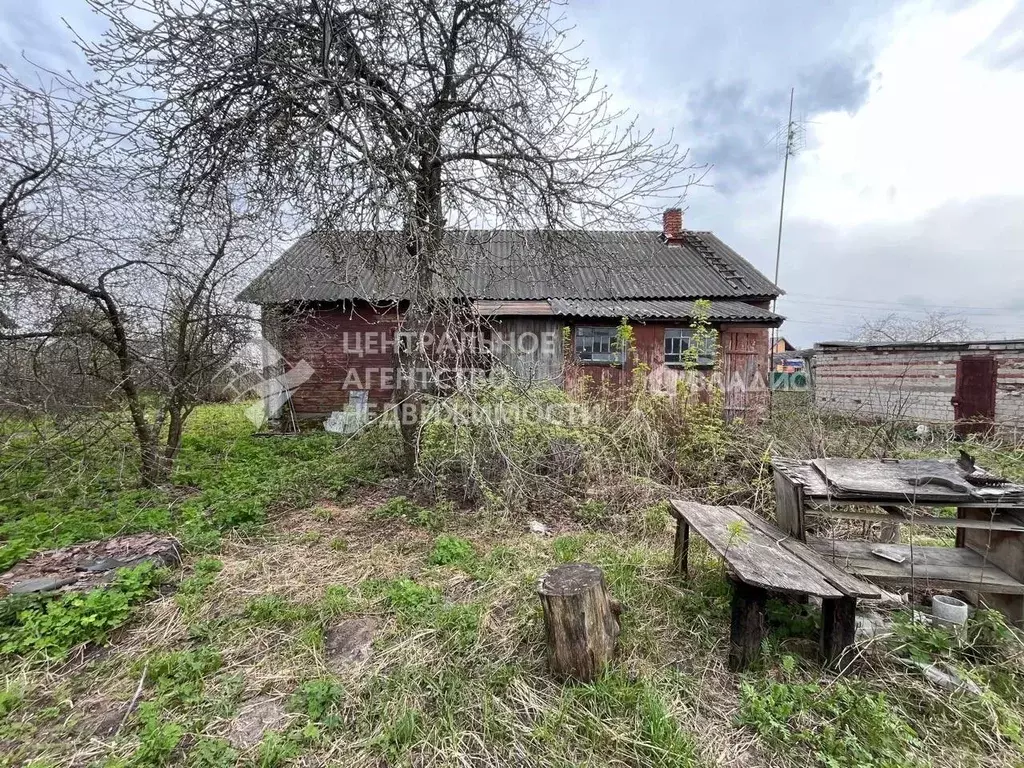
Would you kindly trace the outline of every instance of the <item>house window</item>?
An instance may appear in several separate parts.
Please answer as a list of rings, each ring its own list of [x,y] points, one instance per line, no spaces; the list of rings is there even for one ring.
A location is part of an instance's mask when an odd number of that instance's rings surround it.
[[[584,362],[621,363],[623,358],[617,348],[616,327],[601,327],[579,326],[575,330],[575,352],[578,359]]]
[[[692,329],[670,328],[665,330],[664,345],[665,363],[669,365],[682,365],[687,361],[686,354],[694,342]],[[704,337],[701,347],[697,352],[696,361],[697,366],[714,366],[717,350],[717,342],[713,335]]]

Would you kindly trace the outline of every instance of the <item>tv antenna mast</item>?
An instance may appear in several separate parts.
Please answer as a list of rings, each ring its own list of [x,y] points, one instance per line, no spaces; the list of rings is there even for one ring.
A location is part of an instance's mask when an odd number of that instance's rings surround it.
[[[784,162],[780,208],[774,278],[774,283],[778,286],[786,189],[788,176],[788,159],[806,146],[806,134],[804,121],[794,120],[793,113],[795,88],[791,88],[788,117],[786,124],[780,128],[775,137],[778,151],[784,158]],[[777,298],[772,301],[772,310],[774,310]]]
[[[787,123],[780,127],[775,136],[777,151],[783,156],[784,162],[774,276],[773,284],[778,285],[779,278],[786,189],[788,177],[788,166],[789,158],[805,147],[806,135],[804,121],[794,119],[793,115],[795,88],[791,88]],[[769,415],[771,412],[773,400],[775,363],[774,358],[779,337],[777,327],[771,333],[769,376]],[[776,311],[777,296],[772,299],[771,310]]]

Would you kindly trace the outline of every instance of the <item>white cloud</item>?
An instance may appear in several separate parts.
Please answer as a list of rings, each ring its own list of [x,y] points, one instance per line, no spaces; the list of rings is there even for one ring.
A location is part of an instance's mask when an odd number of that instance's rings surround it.
[[[908,221],[948,202],[1002,194],[1024,194],[1024,153],[1020,147],[1024,110],[1024,71],[987,69],[972,53],[999,25],[1016,5],[1006,0],[990,0],[953,14],[936,13],[928,6],[914,6],[899,15],[893,40],[881,53],[874,64],[876,85],[868,100],[855,114],[836,113],[814,116],[808,131],[811,150],[793,164],[792,211],[838,225],[885,221]]]

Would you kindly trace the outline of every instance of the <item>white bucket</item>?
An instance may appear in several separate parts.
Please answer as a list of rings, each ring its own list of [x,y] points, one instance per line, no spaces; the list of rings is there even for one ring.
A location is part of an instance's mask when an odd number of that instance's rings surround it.
[[[968,604],[956,598],[941,595],[937,595],[932,598],[932,607],[933,625],[938,626],[955,626],[964,624],[968,616]]]

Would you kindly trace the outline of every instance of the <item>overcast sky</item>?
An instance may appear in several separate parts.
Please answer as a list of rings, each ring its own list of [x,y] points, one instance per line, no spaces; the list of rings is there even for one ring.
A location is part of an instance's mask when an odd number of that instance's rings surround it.
[[[713,230],[769,276],[773,275],[783,161],[774,138],[785,122],[790,86],[796,89],[796,110],[806,138],[790,163],[780,281],[787,293],[778,308],[788,319],[782,334],[798,345],[847,336],[864,315],[900,310],[920,313],[931,307],[961,312],[987,338],[1024,336],[1024,0],[862,0],[831,3],[818,0],[719,0],[713,4],[668,0],[576,0],[569,9],[588,56],[621,103],[637,111],[646,125],[674,133],[695,162],[712,165],[704,184],[687,195],[686,227]],[[59,70],[72,66],[77,58],[62,16],[85,37],[100,30],[83,0],[0,0],[0,62],[13,63],[22,56]]]

